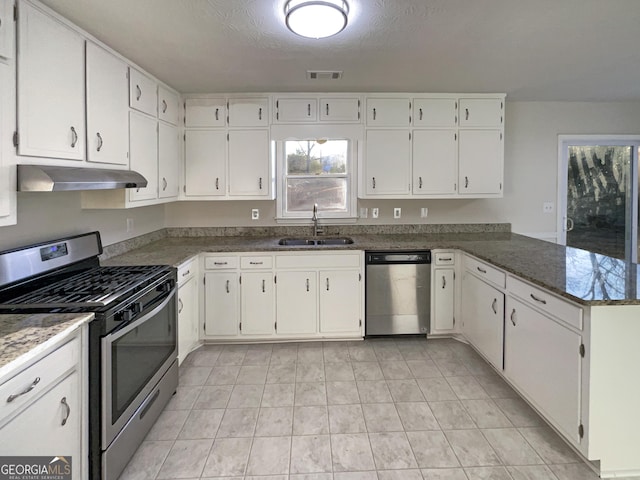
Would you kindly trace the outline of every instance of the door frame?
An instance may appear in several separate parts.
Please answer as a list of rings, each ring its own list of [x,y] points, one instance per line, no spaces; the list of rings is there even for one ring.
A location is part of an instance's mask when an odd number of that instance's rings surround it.
[[[566,214],[567,202],[567,171],[568,163],[567,146],[575,144],[585,146],[617,146],[626,144],[634,147],[635,155],[631,168],[631,203],[632,232],[636,233],[632,239],[633,245],[631,262],[637,262],[638,252],[638,219],[639,207],[638,186],[640,174],[640,167],[638,158],[640,151],[640,135],[635,134],[621,135],[599,135],[595,134],[581,135],[562,134],[558,136],[558,161],[556,225],[557,237],[557,244],[566,245],[566,226],[567,218]]]

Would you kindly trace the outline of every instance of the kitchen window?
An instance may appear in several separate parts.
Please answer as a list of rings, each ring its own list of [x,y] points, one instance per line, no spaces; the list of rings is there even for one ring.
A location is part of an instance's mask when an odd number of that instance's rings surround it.
[[[278,219],[297,223],[308,222],[312,217],[314,205],[317,204],[320,223],[324,219],[347,221],[355,217],[355,157],[357,153],[357,139],[345,133],[327,131],[322,128],[317,136],[302,138],[289,137],[277,142],[279,172],[278,177]]]

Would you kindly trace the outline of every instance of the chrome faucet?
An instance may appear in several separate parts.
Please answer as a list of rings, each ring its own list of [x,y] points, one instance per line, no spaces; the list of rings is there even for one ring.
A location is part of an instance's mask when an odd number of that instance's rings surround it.
[[[318,207],[317,203],[314,203],[313,210],[312,220],[313,224],[313,235],[314,237],[319,235],[323,233],[322,227],[318,227]]]

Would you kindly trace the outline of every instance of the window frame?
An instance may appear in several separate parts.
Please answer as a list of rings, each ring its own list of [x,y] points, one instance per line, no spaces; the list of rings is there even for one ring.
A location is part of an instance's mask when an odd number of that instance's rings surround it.
[[[332,212],[319,209],[318,214],[319,221],[332,224],[341,223],[355,223],[357,219],[357,170],[363,135],[363,127],[351,125],[306,125],[302,126],[284,125],[274,126],[272,132],[272,140],[275,144],[276,158],[276,221],[280,223],[291,223],[306,224],[311,222],[312,210],[291,212],[287,210],[287,178],[308,178],[303,175],[296,175],[288,176],[287,171],[287,161],[285,147],[285,141],[302,141],[322,139],[333,140],[348,140],[348,150],[345,174],[328,174],[322,178],[346,178],[347,198],[345,212]],[[318,176],[308,176],[318,178]]]

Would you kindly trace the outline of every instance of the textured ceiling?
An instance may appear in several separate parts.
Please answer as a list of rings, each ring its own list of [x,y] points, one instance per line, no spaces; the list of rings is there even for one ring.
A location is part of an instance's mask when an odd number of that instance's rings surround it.
[[[348,28],[335,37],[319,40],[300,38],[287,30],[283,21],[284,0],[45,0],[43,2],[181,92],[188,93],[284,91],[413,91],[436,92],[506,92],[511,99],[588,101],[640,100],[640,0],[349,0],[351,8]],[[306,80],[307,70],[344,70],[341,80]]]

